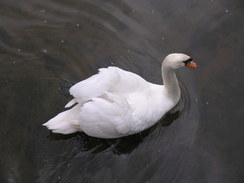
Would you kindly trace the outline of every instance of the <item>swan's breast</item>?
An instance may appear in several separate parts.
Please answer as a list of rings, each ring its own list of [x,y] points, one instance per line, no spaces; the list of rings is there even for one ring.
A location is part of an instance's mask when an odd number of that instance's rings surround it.
[[[164,89],[162,85],[154,85],[151,87],[146,88],[143,90],[139,90],[141,91],[131,93],[125,97],[130,106],[135,120],[134,127],[135,131],[138,131],[143,130],[151,126],[157,122],[166,112],[172,108],[173,104],[167,97],[164,92]]]

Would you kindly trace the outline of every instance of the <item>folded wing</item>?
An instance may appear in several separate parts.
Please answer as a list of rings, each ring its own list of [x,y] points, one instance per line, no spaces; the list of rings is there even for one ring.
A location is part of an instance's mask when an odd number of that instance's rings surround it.
[[[130,134],[133,122],[135,121],[132,110],[126,100],[118,96],[111,93],[106,92],[103,96],[99,97],[93,98],[88,102],[87,102],[81,107],[80,118],[80,128],[87,134],[91,136],[106,138],[115,138],[126,135]]]

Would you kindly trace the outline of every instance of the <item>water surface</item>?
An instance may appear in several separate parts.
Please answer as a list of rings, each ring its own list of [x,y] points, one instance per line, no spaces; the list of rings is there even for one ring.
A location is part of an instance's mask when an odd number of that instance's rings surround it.
[[[201,183],[205,182],[224,183],[243,182],[244,157],[243,134],[244,126],[242,118],[243,112],[243,45],[243,2],[239,0],[230,1],[224,0],[199,1],[195,0],[144,0],[138,1],[120,0],[68,1],[8,0],[2,0],[0,4],[0,106],[1,123],[0,134],[0,182],[127,182],[158,182]],[[137,135],[117,139],[107,140],[89,137],[82,132],[66,136],[51,133],[40,125],[63,110],[63,106],[70,100],[68,89],[75,83],[96,73],[98,68],[113,65],[139,74],[152,83],[163,84],[160,72],[162,59],[171,52],[182,52],[191,55],[198,63],[198,69],[182,69],[177,72],[182,90],[181,102],[153,127]]]

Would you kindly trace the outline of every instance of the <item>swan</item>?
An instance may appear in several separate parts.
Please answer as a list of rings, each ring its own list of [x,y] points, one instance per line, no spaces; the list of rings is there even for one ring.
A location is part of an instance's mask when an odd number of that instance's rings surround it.
[[[191,57],[182,53],[172,53],[165,57],[163,61],[161,71],[164,85],[155,84],[148,82],[138,75],[121,69],[117,67],[111,66],[107,68],[100,68],[99,73],[88,78],[76,84],[70,88],[69,92],[74,97],[65,107],[70,109],[60,113],[42,125],[45,126],[54,133],[69,134],[79,131],[83,132],[90,136],[101,138],[116,138],[135,134],[148,128],[155,124],[160,118],[177,104],[180,98],[180,87],[175,72],[176,69],[186,66],[194,68],[198,67]]]

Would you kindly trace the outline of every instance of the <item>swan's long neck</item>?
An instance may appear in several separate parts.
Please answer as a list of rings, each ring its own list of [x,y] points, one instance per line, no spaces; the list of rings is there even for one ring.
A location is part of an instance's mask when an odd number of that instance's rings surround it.
[[[174,102],[178,102],[180,98],[180,89],[179,85],[175,72],[175,70],[169,67],[165,64],[163,64],[162,67],[162,75],[165,89],[166,89],[167,94]]]

